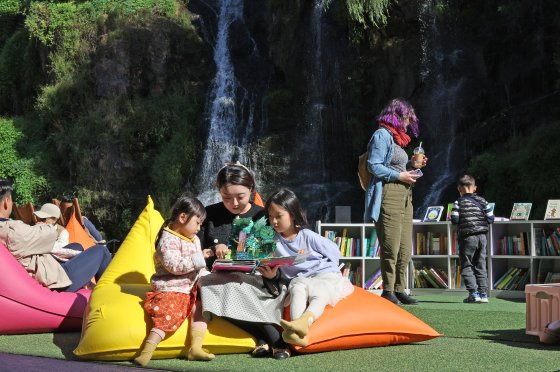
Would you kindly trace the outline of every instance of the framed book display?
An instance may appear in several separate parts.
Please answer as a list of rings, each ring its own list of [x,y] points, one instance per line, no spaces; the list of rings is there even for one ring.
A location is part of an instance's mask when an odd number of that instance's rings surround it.
[[[511,217],[510,215],[510,220],[528,220],[529,218],[530,212],[532,205],[532,203],[514,203],[512,210]]]
[[[426,211],[425,215],[422,221],[425,222],[436,222],[440,220],[444,207],[442,206],[429,206]]]
[[[544,218],[544,220],[559,219],[560,219],[560,200],[548,200],[547,206]]]

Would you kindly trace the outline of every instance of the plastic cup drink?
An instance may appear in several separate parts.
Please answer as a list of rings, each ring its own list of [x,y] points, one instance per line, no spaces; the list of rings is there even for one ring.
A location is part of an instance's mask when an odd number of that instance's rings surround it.
[[[424,149],[422,147],[422,142],[420,142],[419,146],[414,149],[412,159],[412,164],[413,168],[420,168],[423,166],[423,162],[425,155]]]

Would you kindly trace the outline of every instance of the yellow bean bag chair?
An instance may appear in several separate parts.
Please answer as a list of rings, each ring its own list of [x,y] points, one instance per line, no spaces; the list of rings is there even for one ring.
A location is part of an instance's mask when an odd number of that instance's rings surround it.
[[[112,361],[117,360],[131,360],[137,355],[149,330],[152,326],[150,318],[146,316],[143,306],[144,294],[151,289],[149,279],[155,271],[153,257],[155,250],[155,240],[160,228],[164,221],[159,212],[155,210],[152,200],[148,197],[148,204],[140,215],[97,285],[94,289],[87,307],[82,328],[82,337],[73,354],[83,359]],[[210,324],[204,342],[204,347],[217,354],[250,352],[255,346],[255,341],[244,331],[221,319],[215,318]],[[160,343],[152,358],[158,359],[185,357],[190,345],[187,336],[189,324],[186,320],[179,329]]]

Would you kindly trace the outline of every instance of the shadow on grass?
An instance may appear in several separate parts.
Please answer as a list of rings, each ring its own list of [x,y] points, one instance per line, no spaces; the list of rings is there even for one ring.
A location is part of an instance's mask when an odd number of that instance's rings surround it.
[[[549,351],[556,351],[560,350],[560,345],[555,345],[553,346],[540,344],[537,336],[533,336],[525,334],[525,329],[518,329],[516,330],[511,329],[507,330],[496,330],[480,331],[481,335],[480,338],[509,346],[527,349]]]
[[[80,339],[80,332],[73,332],[69,333],[67,332],[65,333],[53,333],[53,343],[60,349],[66,360],[76,360],[74,361],[81,360],[73,354],[73,350],[78,346]]]
[[[449,304],[456,303],[460,303],[457,301],[442,301],[424,300],[419,300],[419,303],[420,305],[424,303],[438,303],[442,304],[449,303]]]

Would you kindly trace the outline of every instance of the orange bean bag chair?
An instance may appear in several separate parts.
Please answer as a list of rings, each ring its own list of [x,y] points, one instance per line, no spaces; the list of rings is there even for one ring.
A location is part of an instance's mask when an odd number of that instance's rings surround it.
[[[89,248],[95,245],[94,241],[78,221],[76,217],[75,212],[73,212],[66,226],[66,228],[69,233],[69,243],[80,243],[84,250]]]
[[[337,303],[335,307],[327,306],[324,312],[311,326],[308,337],[310,343],[305,347],[292,345],[294,350],[301,353],[309,353],[348,349],[404,344],[432,339],[442,335],[431,327],[410,313],[389,301],[356,286],[354,292],[346,298]],[[289,320],[289,308],[285,308],[285,318]]]

